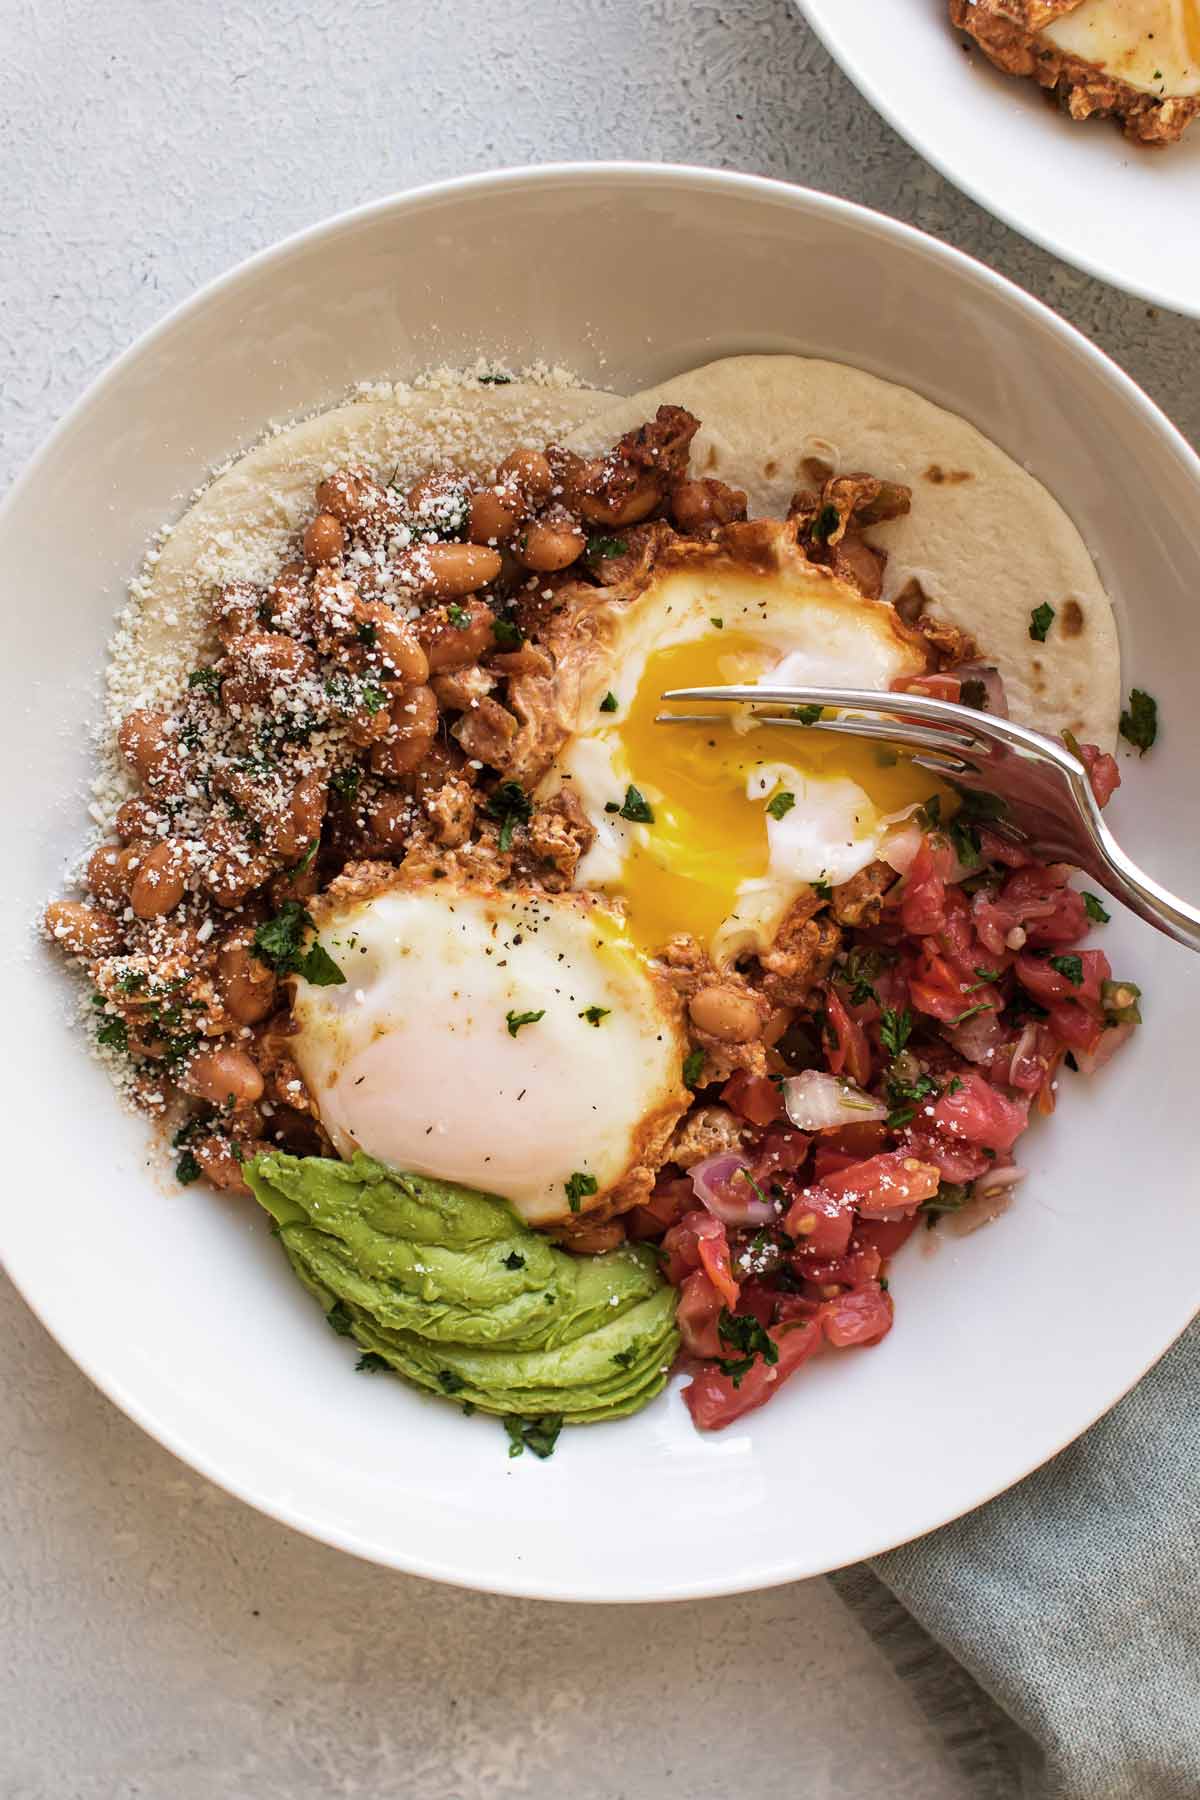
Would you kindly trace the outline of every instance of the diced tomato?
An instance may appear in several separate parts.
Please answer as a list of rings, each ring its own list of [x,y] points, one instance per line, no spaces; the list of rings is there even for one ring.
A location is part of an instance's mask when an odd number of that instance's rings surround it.
[[[1031,923],[1027,928],[1027,943],[1036,948],[1054,948],[1076,943],[1089,932],[1090,924],[1082,895],[1074,889],[1065,887],[1058,893],[1053,911],[1046,917]]]
[[[636,1240],[656,1239],[695,1207],[695,1192],[690,1177],[685,1175],[667,1176],[660,1175],[653,1190],[645,1202],[624,1215],[627,1233]]]
[[[975,1179],[990,1166],[990,1159],[982,1149],[961,1141],[952,1141],[939,1131],[922,1129],[909,1129],[906,1136],[909,1149],[914,1156],[937,1169],[942,1180],[954,1183],[964,1183]]]
[[[730,1309],[736,1307],[740,1289],[732,1271],[725,1225],[706,1211],[698,1209],[689,1213],[668,1231],[663,1241],[663,1247],[667,1254],[666,1278],[672,1285],[681,1286],[687,1275],[701,1267]]]
[[[844,1256],[822,1260],[808,1258],[801,1252],[794,1253],[790,1260],[794,1274],[820,1288],[835,1284],[854,1289],[878,1278],[882,1263],[880,1252],[872,1246],[858,1243],[857,1233]]]
[[[966,992],[969,985],[946,959],[932,948],[932,940],[926,940],[920,960],[910,977],[910,994],[913,1007],[947,1024],[953,1024],[980,999],[979,994]]]
[[[792,1205],[784,1222],[785,1231],[799,1242],[813,1257],[822,1258],[841,1256],[848,1246],[854,1224],[852,1204],[841,1197],[831,1194],[823,1187],[809,1187],[801,1192]]]
[[[1030,865],[1035,861],[1033,855],[1024,843],[1008,838],[985,825],[980,825],[978,829],[980,838],[981,858],[984,863],[998,864],[1016,869]]]
[[[871,1075],[871,1050],[862,1026],[852,1018],[835,988],[831,984],[827,990],[825,1040],[827,1060],[831,1072],[838,1074],[844,1073],[859,1086],[865,1086]]]
[[[775,1289],[760,1277],[752,1277],[742,1284],[737,1310],[740,1315],[751,1314],[764,1329],[774,1321],[777,1295]]]
[[[1092,1052],[1105,1029],[1101,1014],[1077,1002],[1064,1001],[1050,1008],[1047,1023],[1049,1031],[1064,1045],[1076,1051]]]
[[[940,840],[935,843],[927,833],[907,874],[902,893],[900,915],[904,930],[912,936],[933,936],[943,928],[945,920],[946,875],[949,871],[950,856]]]
[[[887,1141],[887,1128],[883,1120],[872,1120],[826,1130],[817,1135],[814,1154],[814,1172],[818,1186],[825,1174],[846,1168],[852,1163],[862,1161],[883,1149]]]
[[[680,1289],[676,1310],[676,1319],[684,1349],[693,1355],[704,1358],[719,1357],[724,1354],[719,1338],[717,1324],[725,1303],[704,1271],[698,1269],[686,1277]]]
[[[821,1325],[831,1345],[840,1348],[878,1343],[892,1327],[894,1309],[890,1294],[882,1290],[877,1282],[873,1281],[837,1299],[826,1301],[821,1308]]]
[[[764,1128],[784,1116],[784,1105],[779,1085],[768,1077],[754,1075],[740,1069],[726,1081],[721,1091],[721,1098],[733,1111],[751,1123]]]
[[[941,672],[912,677],[904,677],[893,683],[892,692],[907,692],[958,703],[961,695],[961,681],[959,677],[948,673]]]
[[[682,1395],[696,1425],[701,1430],[718,1430],[765,1403],[800,1366],[821,1349],[825,1334],[814,1321],[792,1319],[770,1328],[769,1335],[778,1350],[778,1362],[768,1366],[759,1355],[738,1386],[714,1364],[708,1364],[699,1370]]]
[[[966,1071],[944,1090],[934,1105],[931,1124],[948,1137],[969,1144],[998,1151],[1009,1151],[1027,1124],[1027,1104],[1007,1098],[975,1071]]]
[[[912,1234],[918,1223],[917,1215],[913,1213],[903,1218],[894,1220],[862,1220],[857,1223],[851,1248],[859,1245],[874,1249],[885,1262],[899,1250]]]
[[[1088,1050],[1081,1050],[1077,1057],[1079,1069],[1086,1074],[1091,1074],[1106,1064],[1137,1029],[1136,1022],[1130,1021],[1104,1028],[1096,1045]]]
[[[881,1154],[827,1177],[823,1185],[825,1190],[853,1206],[866,1218],[886,1217],[909,1211],[936,1193],[940,1181],[939,1170],[921,1162],[907,1148]],[[786,1228],[794,1236],[790,1221],[796,1210],[794,1206]]]
[[[770,1182],[782,1174],[793,1174],[802,1167],[807,1158],[811,1139],[808,1134],[787,1127],[769,1130],[759,1144],[751,1168],[751,1173],[758,1185],[766,1190]]]
[[[1116,760],[1109,754],[1101,752],[1095,744],[1078,744],[1077,753],[1087,772],[1094,796],[1099,807],[1104,808],[1112,795],[1121,784],[1121,774]]]
[[[1024,953],[1017,957],[1014,967],[1020,984],[1042,1005],[1050,1007],[1060,1002],[1082,1003],[1099,1010],[1102,982],[1111,979],[1111,966],[1106,955],[1100,951],[1082,951],[1076,953],[1081,966],[1081,981],[1077,984],[1059,969],[1052,966],[1053,961]]]

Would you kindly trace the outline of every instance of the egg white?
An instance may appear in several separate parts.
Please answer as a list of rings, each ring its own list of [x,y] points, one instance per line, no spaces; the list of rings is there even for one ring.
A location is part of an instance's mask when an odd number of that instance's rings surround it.
[[[554,895],[526,889],[473,891],[447,882],[421,888],[397,886],[359,902],[318,906],[319,940],[346,975],[344,986],[315,987],[298,978],[292,1010],[297,1032],[287,1043],[340,1156],[359,1150],[394,1167],[502,1194],[530,1224],[546,1225],[599,1206],[649,1152],[650,1160],[691,1100],[680,1075],[687,1048],[676,1000],[626,938],[612,913],[581,895]],[[573,1210],[567,1191],[574,1175],[596,1185]],[[544,1016],[510,1030],[508,1017],[537,1012]],[[585,1013],[596,1006],[606,1011],[596,1024]]]
[[[1039,34],[1061,51],[1072,54],[1138,90],[1164,97],[1189,97],[1200,94],[1200,0],[1084,0],[1082,5],[1046,26]]]

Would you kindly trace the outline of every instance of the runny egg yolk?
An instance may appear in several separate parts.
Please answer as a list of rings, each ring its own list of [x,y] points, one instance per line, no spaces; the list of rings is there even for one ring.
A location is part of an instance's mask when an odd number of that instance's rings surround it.
[[[816,784],[840,778],[854,783],[870,803],[855,818],[862,836],[877,829],[880,819],[939,795],[945,815],[957,804],[952,791],[891,746],[793,725],[734,730],[731,725],[664,725],[653,722],[663,710],[705,710],[686,706],[664,707],[661,696],[668,689],[756,680],[774,660],[760,638],[716,628],[699,639],[651,652],[634,698],[624,718],[611,728],[621,747],[623,764],[634,787],[653,795],[653,821],[641,842],[630,843],[617,889],[626,901],[632,937],[646,950],[658,950],[674,933],[690,933],[705,945],[736,910],[741,885],[767,876],[769,861],[767,809],[772,793],[751,798],[746,791],[752,775],[764,765],[785,764]]]

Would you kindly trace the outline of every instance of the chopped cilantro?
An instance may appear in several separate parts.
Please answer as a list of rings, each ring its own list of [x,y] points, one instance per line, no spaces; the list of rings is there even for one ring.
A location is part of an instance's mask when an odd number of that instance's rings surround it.
[[[826,504],[820,508],[814,519],[811,530],[814,539],[821,542],[827,542],[840,524],[840,515],[837,507],[831,504]]]
[[[1079,954],[1054,956],[1049,958],[1049,966],[1057,971],[1072,985],[1077,987],[1082,986],[1084,976],[1082,960]]]
[[[828,901],[832,899],[833,890],[831,885],[822,877],[811,884],[814,892],[822,901]]]
[[[794,792],[782,790],[772,797],[767,806],[766,811],[777,820],[781,820],[796,804]]]
[[[630,1369],[636,1361],[640,1348],[640,1339],[635,1338],[627,1347],[613,1354],[611,1360],[619,1367],[626,1370]]]
[[[624,539],[600,534],[589,536],[584,555],[589,563],[622,555],[627,552],[628,546]]]
[[[489,798],[486,808],[487,814],[501,822],[498,848],[506,852],[511,846],[515,825],[526,822],[531,817],[533,809],[532,801],[516,781],[509,779],[500,783]]]
[[[1109,922],[1111,916],[1105,909],[1099,898],[1091,892],[1084,891],[1082,895],[1088,919],[1099,924]]]
[[[202,1169],[197,1159],[190,1148],[185,1150],[176,1163],[175,1170],[176,1179],[182,1185],[188,1185],[201,1177]]]
[[[372,1351],[365,1351],[357,1360],[355,1366],[356,1372],[385,1372],[389,1370],[390,1366],[386,1358]]]
[[[724,629],[724,621],[722,617],[714,616],[710,616],[710,622],[716,629],[720,630]]]
[[[525,644],[525,636],[515,619],[505,615],[495,615],[492,625],[493,636],[497,646],[506,651],[518,650]]]
[[[823,709],[821,704],[809,704],[799,705],[791,709],[790,717],[805,725],[811,725],[817,722],[821,717]]]
[[[581,1200],[598,1192],[598,1183],[596,1177],[587,1173],[577,1171],[572,1173],[564,1187],[570,1210],[577,1213],[580,1209]]]
[[[509,1438],[509,1458],[518,1457],[527,1448],[540,1459],[545,1460],[553,1454],[563,1423],[563,1414],[546,1414],[538,1416],[526,1417],[511,1415],[504,1418],[503,1423]]]
[[[1158,713],[1157,702],[1146,691],[1135,689],[1131,690],[1129,708],[1122,712],[1120,720],[1120,734],[1143,755],[1155,742],[1158,731]]]
[[[977,827],[957,816],[949,825],[949,836],[959,862],[966,868],[978,866],[981,859],[981,841]]]
[[[917,1210],[926,1215],[930,1225],[934,1222],[935,1217],[945,1213],[956,1212],[964,1206],[972,1194],[971,1184],[959,1184],[942,1181],[936,1194],[920,1204]]]
[[[1044,642],[1055,617],[1055,609],[1045,602],[1030,612],[1029,636],[1033,641]]]
[[[928,829],[936,829],[941,823],[941,796],[936,794],[931,796],[920,808],[920,816],[923,823]]]
[[[526,1267],[526,1258],[520,1253],[514,1250],[502,1259],[504,1268],[514,1271]]]
[[[330,777],[329,786],[331,792],[348,804],[352,804],[357,795],[361,779],[361,769],[354,763],[336,772]]]
[[[330,1328],[339,1336],[349,1336],[352,1331],[352,1320],[349,1310],[341,1299],[335,1301],[333,1305],[325,1314],[326,1321]]]
[[[942,1092],[949,1097],[961,1090],[964,1085],[960,1077],[954,1076]]]
[[[732,1380],[735,1389],[739,1388],[742,1380],[759,1356],[768,1367],[778,1362],[779,1354],[777,1345],[754,1315],[746,1313],[735,1314],[723,1307],[718,1322],[718,1336],[723,1344],[742,1353],[739,1357],[718,1359],[718,1368]]]
[[[311,915],[297,900],[284,901],[279,913],[256,928],[253,944],[254,955],[282,974],[296,973],[315,986],[341,985],[346,981],[345,975],[317,940],[304,952],[301,948],[304,937],[316,927]]]
[[[511,1037],[515,1038],[522,1027],[540,1020],[544,1017],[545,1009],[518,1013],[511,1010],[506,1013],[506,1022],[508,1033]]]
[[[700,1079],[703,1072],[705,1061],[705,1052],[701,1049],[694,1049],[684,1060],[682,1067],[682,1074],[685,1085],[692,1089],[700,1085]]]
[[[505,373],[492,373],[478,376],[480,384],[497,386],[511,384],[515,379],[512,375]]]
[[[377,645],[377,629],[375,624],[367,620],[361,620],[356,627],[356,640],[372,648]]]
[[[452,1396],[462,1391],[466,1384],[463,1378],[454,1371],[448,1368],[437,1370],[436,1378],[443,1391],[448,1395]]]
[[[604,713],[612,713],[618,710],[618,701],[616,695],[610,689],[605,695],[599,704],[598,710]]]
[[[128,1028],[125,1020],[118,1015],[104,1015],[96,1033],[96,1041],[99,1045],[125,1054],[128,1050]]]
[[[452,603],[447,608],[447,617],[449,622],[454,628],[459,630],[467,628],[471,622],[471,614],[458,603]]]
[[[879,998],[873,984],[887,960],[892,960],[888,954],[875,947],[854,946],[848,955],[841,973],[843,979],[849,984],[851,1004],[860,1005]]]
[[[610,1014],[611,1009],[595,1005],[591,1005],[581,1011],[578,1015],[594,1027],[598,1028],[602,1019]]]
[[[986,1010],[993,1010],[989,1001],[983,1001],[968,1008],[947,1022],[950,1026],[956,1026]]]
[[[881,1012],[880,1027],[880,1037],[883,1047],[893,1056],[897,1056],[905,1047],[911,1034],[914,1022],[911,1013],[906,1009],[883,1008]]]
[[[649,824],[654,822],[653,810],[638,788],[631,783],[627,787],[624,800],[619,809],[619,815],[629,821]]]
[[[209,667],[201,667],[190,672],[188,678],[188,688],[201,690],[215,697],[219,695],[222,678],[216,669]]]
[[[298,875],[306,873],[311,867],[317,853],[320,841],[319,837],[311,840],[302,859],[289,872]]]

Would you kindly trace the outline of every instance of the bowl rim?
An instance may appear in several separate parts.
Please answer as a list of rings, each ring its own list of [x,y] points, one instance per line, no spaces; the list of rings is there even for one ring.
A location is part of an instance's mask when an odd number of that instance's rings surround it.
[[[818,9],[817,0],[793,0],[799,12],[837,68],[890,128],[918,155],[975,204],[1022,237],[1099,282],[1184,318],[1200,318],[1200,296],[1191,306],[1177,294],[1117,271],[1083,249],[1065,248],[1062,241],[1021,214],[1017,208],[996,199],[981,182],[923,141],[903,120],[900,108],[892,103],[885,92],[861,68],[845,59],[837,46],[826,14]]]
[[[79,420],[147,349],[211,301],[311,244],[390,213],[401,215],[468,194],[500,194],[516,189],[611,182],[636,188],[683,186],[768,201],[796,212],[841,218],[954,271],[960,277],[1003,298],[1057,336],[1062,348],[1089,364],[1153,428],[1200,491],[1200,456],[1165,413],[1108,354],[1043,302],[985,264],[926,232],[859,204],[781,180],[700,165],[635,161],[514,165],[403,189],[320,220],[255,252],[184,298],[111,360],[73,402],[20,471],[0,504],[0,533]],[[5,1269],[25,1304],[88,1380],[152,1439],[215,1485],[283,1525],[374,1564],[451,1585],[514,1597],[594,1604],[649,1604],[757,1591],[803,1578],[793,1561],[760,1566],[730,1578],[681,1580],[653,1593],[619,1589],[601,1597],[584,1587],[550,1585],[527,1573],[500,1568],[494,1575],[468,1574],[439,1558],[391,1551],[309,1514],[301,1500],[267,1498],[221,1468],[220,1461],[99,1366],[93,1349],[77,1342],[72,1317],[56,1317],[53,1305],[37,1303],[8,1263]],[[975,1501],[978,1507],[1025,1479],[1089,1429],[1139,1382],[1189,1325],[1184,1319],[1170,1338],[1082,1427]],[[933,1516],[916,1537],[933,1531],[963,1515],[955,1511]],[[874,1555],[899,1546],[885,1539],[868,1553]]]

